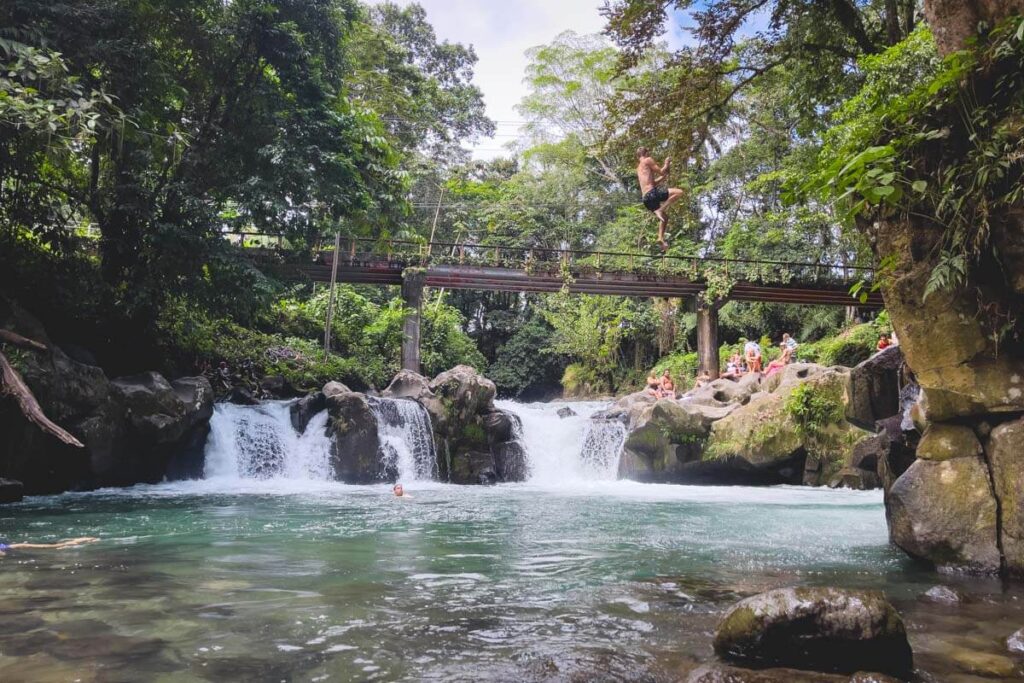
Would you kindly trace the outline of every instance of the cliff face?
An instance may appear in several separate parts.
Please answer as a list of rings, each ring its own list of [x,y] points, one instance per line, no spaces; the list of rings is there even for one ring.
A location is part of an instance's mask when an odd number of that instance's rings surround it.
[[[883,294],[908,365],[921,387],[921,397],[914,414],[923,435],[916,462],[895,482],[886,499],[892,541],[912,555],[945,567],[1024,576],[1024,558],[1018,549],[1024,506],[1016,491],[1024,476],[1024,360],[1016,314],[1024,300],[1024,206],[989,216],[989,254],[971,268],[965,287],[937,291],[925,298],[926,284],[938,261],[944,235],[941,227],[919,216],[885,221],[872,226],[876,254],[895,259],[893,271],[883,286]],[[1014,12],[1024,12],[1024,0],[935,0],[925,3],[926,14],[942,54],[962,49],[981,23],[990,26]]]

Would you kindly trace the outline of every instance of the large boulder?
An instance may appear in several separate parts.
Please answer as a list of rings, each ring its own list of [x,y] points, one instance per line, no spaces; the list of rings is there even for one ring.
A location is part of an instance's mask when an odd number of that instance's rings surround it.
[[[406,398],[419,399],[424,396],[431,394],[429,379],[411,370],[403,369],[397,373],[383,393],[384,397],[399,398]]]
[[[185,405],[166,379],[156,372],[146,372],[131,376],[115,378],[111,383],[115,394],[120,398],[126,409],[126,416],[131,429],[140,439],[157,443],[166,443],[178,440],[189,425]]]
[[[1001,521],[1001,545],[1005,560],[1005,567],[1010,574],[1019,577],[1024,576],[1024,484],[1024,417],[997,426],[990,433],[987,443],[987,453],[991,466],[995,494],[1000,503]]]
[[[917,457],[922,459],[939,461],[968,456],[981,456],[983,452],[981,444],[974,430],[969,427],[962,425],[943,423],[933,423],[928,425],[919,443],[917,450]]]
[[[908,678],[913,670],[913,657],[902,618],[880,592],[871,591],[851,591],[832,588],[785,588],[771,591],[740,601],[727,612],[716,630],[713,643],[716,654],[726,660],[759,667],[776,666],[849,674],[864,670],[880,672]]]
[[[468,422],[479,413],[492,412],[494,408],[493,403],[496,393],[496,388],[493,382],[477,372],[473,367],[460,365],[440,374],[431,381],[429,387],[432,393],[439,397],[445,406],[448,419],[456,423],[463,424]]]
[[[1000,571],[1000,554],[997,542],[997,507],[985,461],[976,455],[940,461],[918,459],[895,481],[886,499],[890,536],[893,542],[912,556],[929,561],[942,568],[989,573]]]
[[[10,479],[0,478],[0,504],[19,502],[23,499],[24,491],[24,485],[19,481]]]
[[[900,396],[900,373],[903,363],[903,356],[899,346],[891,346],[868,359],[851,370],[849,377],[848,394],[849,400],[846,406],[846,419],[865,430],[874,430],[876,422],[901,413]]]
[[[386,480],[387,476],[383,469],[379,455],[380,445],[377,419],[365,395],[353,392],[333,394],[326,399],[329,421],[328,432],[332,436],[331,461],[336,480],[354,484],[367,484]]]
[[[688,393],[686,397],[691,402],[707,405],[730,404],[745,404],[750,401],[752,395],[761,390],[762,382],[761,375],[757,373],[749,373],[736,381],[729,379],[718,379]]]

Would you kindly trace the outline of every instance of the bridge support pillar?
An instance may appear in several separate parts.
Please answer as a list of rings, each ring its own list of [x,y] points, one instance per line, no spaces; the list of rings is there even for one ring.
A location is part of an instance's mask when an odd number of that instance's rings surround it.
[[[426,276],[425,270],[420,268],[408,268],[402,272],[402,284],[401,289],[405,307],[407,312],[403,324],[403,338],[401,350],[401,357],[402,369],[420,373],[420,358],[421,318],[422,306]]]
[[[720,374],[719,343],[718,338],[718,306],[708,305],[698,300],[696,309],[697,323],[697,346],[699,366],[698,373],[707,375],[713,380],[719,378]]]

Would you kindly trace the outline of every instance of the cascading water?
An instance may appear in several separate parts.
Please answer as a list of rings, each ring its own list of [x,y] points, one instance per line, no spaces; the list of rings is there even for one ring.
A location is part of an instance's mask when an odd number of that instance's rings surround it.
[[[626,435],[625,426],[616,421],[591,419],[593,414],[607,407],[606,403],[589,402],[546,404],[525,404],[508,401],[498,401],[498,407],[518,415],[522,423],[521,441],[527,453],[531,482],[549,485],[559,485],[568,482],[616,480],[618,472],[619,462]],[[569,407],[575,414],[562,418],[557,413],[559,408]]]
[[[369,397],[368,402],[377,419],[381,461],[386,474],[400,481],[429,480],[437,477],[437,460],[432,428],[429,415],[424,407],[414,400]]]
[[[313,417],[303,434],[298,434],[293,427],[290,418],[290,401],[273,401],[254,406],[216,404],[210,423],[211,431],[206,445],[204,473],[206,478],[269,479],[273,478],[327,480],[332,478],[329,453],[330,441],[326,434],[327,412],[323,411]]]

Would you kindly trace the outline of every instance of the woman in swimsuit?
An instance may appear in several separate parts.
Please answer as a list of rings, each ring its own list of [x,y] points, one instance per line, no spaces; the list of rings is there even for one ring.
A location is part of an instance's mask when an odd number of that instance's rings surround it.
[[[5,554],[7,550],[14,549],[61,549],[98,541],[98,538],[90,537],[79,537],[55,543],[46,544],[28,543],[16,543],[8,544],[0,542],[0,555]]]

